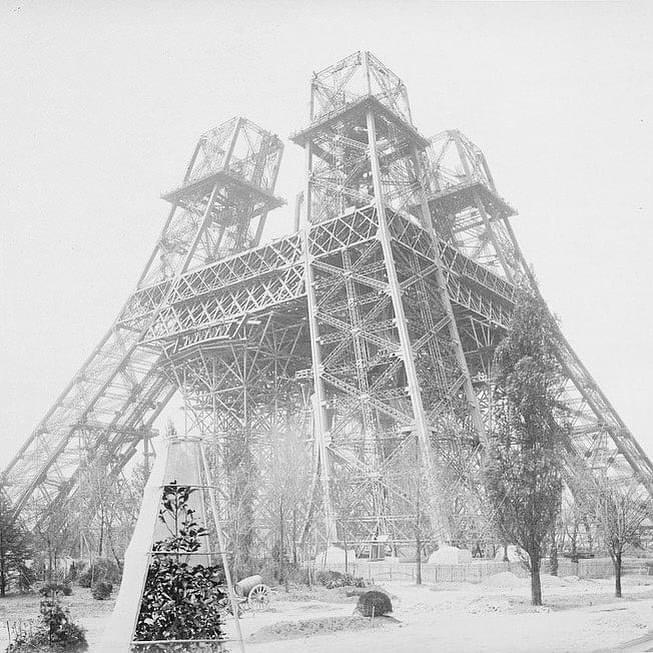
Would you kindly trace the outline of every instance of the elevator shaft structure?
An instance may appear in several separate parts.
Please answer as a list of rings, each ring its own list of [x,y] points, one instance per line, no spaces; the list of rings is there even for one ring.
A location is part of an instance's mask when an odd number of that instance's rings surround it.
[[[221,493],[221,520],[230,526],[230,548],[245,561],[259,549],[270,550],[279,521],[292,519],[293,539],[366,546],[381,541],[397,547],[412,545],[424,530],[433,542],[467,544],[480,512],[475,473],[491,415],[489,402],[493,352],[507,331],[519,287],[539,292],[509,224],[516,212],[498,193],[484,154],[459,131],[448,131],[427,140],[414,126],[404,83],[369,52],[359,52],[312,76],[309,124],[290,138],[306,153],[302,225],[299,231],[260,245],[266,214],[282,203],[273,193],[283,145],[277,137],[238,117],[201,137],[180,187],[164,195],[173,208],[136,289],[106,337],[5,471],[5,488],[24,520],[33,526],[58,503],[74,495],[79,479],[100,449],[110,452],[112,469],[122,469],[175,391],[182,395],[191,426],[209,442],[210,463]],[[568,470],[582,468],[653,494],[653,465],[560,332],[557,344],[571,424],[567,445]]]

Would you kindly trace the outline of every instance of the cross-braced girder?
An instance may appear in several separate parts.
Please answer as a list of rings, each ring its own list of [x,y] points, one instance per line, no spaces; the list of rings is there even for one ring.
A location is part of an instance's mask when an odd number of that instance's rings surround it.
[[[107,449],[117,469],[121,469],[136,451],[137,444],[150,433],[154,421],[174,393],[175,388],[160,371],[161,347],[146,343],[146,334],[183,274],[228,252],[257,244],[261,231],[251,228],[253,216],[263,221],[268,210],[280,203],[272,194],[283,146],[278,138],[241,118],[232,120],[201,137],[181,186],[174,193],[171,212],[134,293],[127,302],[120,316],[4,472],[2,485],[27,525],[33,526],[48,513],[51,506],[60,503],[76,491],[81,473],[101,448]],[[223,236],[216,249],[210,235],[216,225]],[[148,310],[133,314],[142,307],[145,302]]]

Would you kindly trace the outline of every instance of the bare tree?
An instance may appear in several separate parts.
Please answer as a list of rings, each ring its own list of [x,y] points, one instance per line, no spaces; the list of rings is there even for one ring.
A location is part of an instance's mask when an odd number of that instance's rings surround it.
[[[271,454],[267,471],[270,485],[269,507],[278,524],[277,540],[274,549],[279,580],[284,582],[288,579],[285,567],[288,556],[297,562],[297,553],[296,549],[298,520],[304,518],[304,509],[310,495],[310,457],[301,433],[289,429],[276,435],[274,448]]]
[[[613,562],[615,578],[615,597],[622,598],[621,579],[623,554],[629,545],[638,545],[642,523],[649,517],[651,510],[650,501],[640,487],[633,483],[625,489],[622,483],[616,483],[606,478],[598,482],[598,490],[594,504],[594,514],[601,530],[608,552]]]

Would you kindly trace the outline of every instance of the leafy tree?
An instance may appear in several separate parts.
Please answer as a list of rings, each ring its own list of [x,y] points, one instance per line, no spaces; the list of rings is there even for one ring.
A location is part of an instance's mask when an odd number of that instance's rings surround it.
[[[488,499],[494,511],[497,529],[503,540],[516,543],[529,554],[526,564],[531,576],[531,596],[533,605],[542,605],[540,563],[545,554],[545,543],[553,528],[559,511],[562,485],[561,468],[563,458],[564,410],[557,399],[564,379],[555,354],[556,325],[541,301],[525,291],[520,291],[508,333],[497,349],[495,355],[496,376],[493,397],[493,422],[484,461],[484,480]]]
[[[9,500],[0,486],[0,597],[5,597],[12,576],[20,577],[26,573],[25,563],[32,555],[29,535],[15,518],[15,515]]]
[[[629,545],[637,545],[639,541],[640,530],[643,522],[649,517],[651,509],[650,501],[637,485],[633,484],[626,488],[604,477],[597,482],[598,488],[594,504],[594,513],[613,564],[615,576],[615,597],[622,598],[621,576],[622,572],[622,559],[624,552]]]

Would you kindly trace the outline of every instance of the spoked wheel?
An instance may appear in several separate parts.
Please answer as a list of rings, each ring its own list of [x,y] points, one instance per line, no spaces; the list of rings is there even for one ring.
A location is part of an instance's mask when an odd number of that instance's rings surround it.
[[[270,590],[268,586],[264,584],[258,584],[249,591],[247,602],[249,607],[254,611],[260,611],[266,609],[270,602]]]

